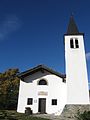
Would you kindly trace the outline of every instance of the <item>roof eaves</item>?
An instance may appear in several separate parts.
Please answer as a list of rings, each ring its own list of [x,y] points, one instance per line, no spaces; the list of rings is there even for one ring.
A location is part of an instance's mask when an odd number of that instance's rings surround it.
[[[62,78],[65,78],[67,76],[64,74],[62,74],[55,71],[50,68],[49,68],[44,65],[38,65],[37,67],[33,68],[19,74],[18,73],[18,77],[23,78],[21,77],[25,77],[36,72],[41,69],[43,69],[58,76]]]

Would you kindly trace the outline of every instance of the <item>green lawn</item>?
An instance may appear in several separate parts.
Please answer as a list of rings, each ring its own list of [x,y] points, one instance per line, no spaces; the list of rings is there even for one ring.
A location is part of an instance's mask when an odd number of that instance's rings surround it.
[[[0,110],[0,120],[50,120],[48,119],[37,117],[35,117],[31,115],[28,115],[15,112],[17,111],[11,110]]]

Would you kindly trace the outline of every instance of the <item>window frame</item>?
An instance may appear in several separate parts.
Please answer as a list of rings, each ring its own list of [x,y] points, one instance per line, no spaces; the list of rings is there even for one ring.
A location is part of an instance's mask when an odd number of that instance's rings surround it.
[[[79,48],[79,42],[77,38],[71,38],[70,41],[70,47],[71,49],[75,49]]]
[[[33,98],[27,98],[27,105],[33,105]]]
[[[75,39],[75,47],[78,48],[79,48],[79,44],[78,39]]]
[[[74,42],[72,37],[70,40],[70,48],[74,48]]]
[[[51,104],[56,106],[57,104],[57,99],[52,99],[52,103]]]

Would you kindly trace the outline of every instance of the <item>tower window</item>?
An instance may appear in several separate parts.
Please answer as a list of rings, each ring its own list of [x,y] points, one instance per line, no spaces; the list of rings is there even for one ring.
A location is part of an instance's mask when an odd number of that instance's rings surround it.
[[[78,39],[75,38],[71,38],[70,41],[70,48],[79,48],[79,44]]]
[[[43,79],[41,79],[38,83],[38,85],[47,85],[47,81]]]
[[[76,48],[79,48],[78,40],[76,38],[75,40],[75,44]]]
[[[73,48],[74,48],[74,42],[72,38],[70,41],[70,47]]]

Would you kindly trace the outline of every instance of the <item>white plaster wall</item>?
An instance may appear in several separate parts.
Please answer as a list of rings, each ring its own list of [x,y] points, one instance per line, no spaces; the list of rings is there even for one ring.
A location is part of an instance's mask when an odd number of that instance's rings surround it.
[[[72,35],[70,36],[65,36],[65,52],[66,68],[66,74],[67,78],[66,76],[67,92],[67,103],[70,104],[88,104],[89,102],[89,94],[88,83],[87,70],[86,65],[85,52],[84,48],[83,35]],[[70,48],[70,39],[72,38],[77,38],[79,42],[79,47],[78,49],[74,49]]]
[[[38,72],[34,74],[31,76],[27,76],[29,77],[25,78],[25,81],[27,81],[27,84],[26,82],[20,81],[20,86],[19,95],[18,106],[17,111],[23,113],[25,112],[25,107],[30,106],[33,111],[33,113],[37,113],[38,111],[38,99],[41,98],[46,98],[46,113],[50,114],[60,112],[62,111],[64,106],[65,106],[66,102],[66,83],[64,83],[62,82],[62,78],[59,77],[46,72],[44,73]],[[37,85],[38,81],[39,80],[41,79],[46,79],[48,83],[48,85]],[[27,105],[27,98],[33,98],[33,105]],[[51,105],[51,100],[53,99],[57,99],[57,106]],[[38,95],[38,91],[39,92],[42,91],[49,93],[46,95]],[[32,80],[30,79],[36,79],[31,83],[32,82],[28,82]],[[38,76],[39,78],[36,77]]]

